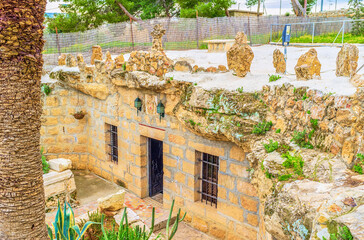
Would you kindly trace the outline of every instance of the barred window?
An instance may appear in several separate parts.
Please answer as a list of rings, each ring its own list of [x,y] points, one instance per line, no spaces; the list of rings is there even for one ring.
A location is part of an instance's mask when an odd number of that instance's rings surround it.
[[[109,160],[115,163],[118,163],[118,140],[117,127],[113,125],[107,124],[106,125],[106,139],[107,149],[107,153],[109,156]]]
[[[201,177],[199,178],[201,181],[201,191],[198,192],[201,194],[201,202],[205,201],[207,205],[208,204],[215,205],[215,207],[217,207],[218,185],[219,158],[219,157],[204,153],[202,153],[201,152],[199,161],[201,162]]]

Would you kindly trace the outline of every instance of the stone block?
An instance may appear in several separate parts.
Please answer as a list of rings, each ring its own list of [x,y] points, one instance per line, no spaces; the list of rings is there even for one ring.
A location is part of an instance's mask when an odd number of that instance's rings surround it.
[[[227,59],[228,67],[230,70],[234,70],[237,76],[241,77],[245,77],[248,72],[250,72],[251,63],[252,63],[254,56],[254,54],[250,46],[247,45],[245,40],[243,39],[246,39],[246,35],[243,33],[238,33],[235,39],[235,42],[233,46],[228,50],[227,55]]]
[[[74,179],[74,176],[71,170],[65,170],[67,171],[60,172],[56,172],[52,171],[48,173],[43,175],[45,194],[46,201],[49,197],[63,193],[71,193],[75,191],[76,191],[76,187]]]
[[[58,172],[62,172],[64,171],[72,168],[72,161],[70,159],[60,158],[56,158],[58,159],[53,159],[48,161],[50,169],[54,170]]]
[[[310,49],[310,50],[301,56],[300,57],[295,67],[296,76],[297,80],[309,80],[315,78],[320,78],[321,64],[318,59],[317,55],[317,51],[313,48]]]
[[[97,200],[98,204],[98,206],[101,212],[109,211],[114,212],[112,211],[117,211],[124,207],[125,191],[126,190],[120,190],[118,192],[102,198],[100,198]]]
[[[275,70],[276,68],[276,73],[284,74],[286,70],[286,62],[284,58],[284,54],[278,49],[275,49],[273,53],[273,63]]]
[[[357,46],[351,44],[345,43],[342,47],[337,56],[336,63],[336,76],[345,76],[350,77],[354,75],[358,66],[359,50]]]

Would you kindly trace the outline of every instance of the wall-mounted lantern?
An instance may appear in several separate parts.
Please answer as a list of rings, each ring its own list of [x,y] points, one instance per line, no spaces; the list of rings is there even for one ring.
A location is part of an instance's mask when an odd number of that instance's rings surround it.
[[[138,112],[142,110],[142,102],[140,98],[138,97],[137,97],[134,102],[134,106],[137,110],[137,115],[138,113]]]
[[[160,116],[160,120],[161,122],[161,118],[165,116],[165,107],[162,103],[161,101],[157,106],[157,112]]]

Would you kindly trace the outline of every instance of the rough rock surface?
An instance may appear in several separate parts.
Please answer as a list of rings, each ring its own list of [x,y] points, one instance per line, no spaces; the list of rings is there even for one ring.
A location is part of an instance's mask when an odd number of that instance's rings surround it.
[[[97,200],[99,209],[100,209],[100,212],[114,212],[119,210],[124,207],[125,191],[126,190],[121,190],[116,193],[110,195],[103,198],[100,198]]]
[[[149,52],[145,51],[135,51],[130,54],[130,56],[128,61],[126,64],[126,71],[130,72],[131,71],[144,71],[156,76],[160,77],[172,69],[173,63],[173,61],[166,56],[164,52],[158,51],[153,51]]]
[[[230,70],[234,70],[237,76],[242,77],[246,76],[246,74],[251,71],[250,70],[251,64],[254,57],[254,54],[251,48],[251,47],[246,44],[246,35],[243,33],[238,33],[235,39],[235,43],[234,44],[229,50],[227,53],[227,59],[228,67]]]
[[[174,69],[175,71],[190,72],[192,71],[192,68],[190,64],[186,61],[177,61],[174,65]]]
[[[69,67],[76,67],[77,65],[77,63],[75,57],[71,54],[67,54],[66,59],[66,66]]]
[[[364,75],[362,74],[354,74],[356,75],[352,76],[350,80],[351,84],[352,84],[356,87],[364,87]]]
[[[121,68],[122,68],[125,62],[123,54],[118,55],[114,60],[115,62],[115,67],[116,69]]]
[[[284,58],[284,54],[278,49],[275,49],[273,53],[273,63],[275,70],[276,68],[276,73],[284,74],[286,70],[286,62]]]
[[[310,50],[301,56],[300,57],[295,67],[296,76],[297,80],[309,80],[315,78],[320,78],[321,63],[319,61],[317,56],[317,52],[315,49],[311,48]]]
[[[108,70],[112,70],[114,67],[114,62],[111,55],[109,51],[106,52],[105,68]]]
[[[101,61],[103,57],[102,50],[100,46],[96,45],[97,46],[93,46],[92,49],[91,63],[92,65],[95,64],[95,60],[99,60]]]
[[[155,25],[151,34],[153,38],[152,45],[152,51],[164,51],[163,49],[162,42],[162,38],[163,36],[166,32],[165,28],[164,30],[161,24],[156,24],[158,25]]]
[[[56,159],[52,159],[48,161],[50,169],[58,172],[62,172],[69,169],[72,169],[72,161],[70,159],[58,158]]]
[[[63,53],[58,57],[58,64],[59,66],[66,65],[66,59],[67,55]]]
[[[346,76],[350,77],[354,75],[356,71],[358,65],[359,51],[357,47],[357,46],[350,44],[345,43],[339,52],[337,56],[336,63],[336,75],[339,76]]]

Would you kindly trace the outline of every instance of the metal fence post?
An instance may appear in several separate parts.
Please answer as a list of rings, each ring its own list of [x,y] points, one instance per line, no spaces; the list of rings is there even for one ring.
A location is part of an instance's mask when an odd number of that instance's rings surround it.
[[[130,18],[130,29],[131,33],[132,47],[133,51],[134,49],[134,43],[133,30],[132,26],[133,22],[132,23],[132,18]]]
[[[313,25],[312,36],[312,43],[314,43],[315,27],[315,23],[313,21]]]
[[[198,16],[198,12],[196,9],[196,37],[197,49],[199,49],[199,23]]]
[[[272,41],[272,30],[273,24],[271,24],[270,27],[270,44]]]
[[[342,30],[343,28],[342,35],[342,45],[344,41],[345,25],[345,21],[344,19],[343,24]]]

